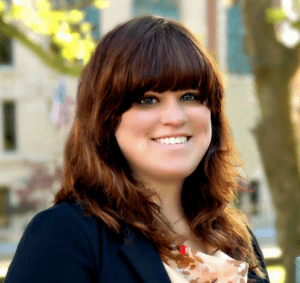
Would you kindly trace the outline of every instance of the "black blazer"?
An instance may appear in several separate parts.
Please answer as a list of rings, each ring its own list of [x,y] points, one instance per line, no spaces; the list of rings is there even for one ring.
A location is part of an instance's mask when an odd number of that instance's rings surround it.
[[[113,232],[100,220],[95,217],[84,217],[84,211],[74,202],[57,204],[36,215],[25,230],[6,276],[5,283],[51,283],[67,282],[74,283],[106,283],[110,282],[123,283],[129,282],[170,283],[168,275],[155,247],[138,229],[125,225],[123,232],[128,237],[122,237]],[[261,251],[254,237],[253,243],[255,250],[259,257],[263,268],[265,269],[265,265]],[[268,283],[269,279],[255,281],[261,283]],[[250,270],[249,277],[256,278]]]

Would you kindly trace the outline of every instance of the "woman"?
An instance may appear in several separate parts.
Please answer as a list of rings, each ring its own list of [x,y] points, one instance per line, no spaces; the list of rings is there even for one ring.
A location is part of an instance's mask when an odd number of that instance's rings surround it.
[[[31,221],[22,238],[7,275],[6,282],[219,282],[245,282],[252,279],[256,282],[269,282],[262,254],[255,238],[247,226],[244,216],[230,205],[238,185],[237,159],[223,109],[223,85],[218,71],[212,61],[189,31],[178,23],[167,19],[148,16],[135,19],[119,26],[104,36],[84,70],[79,84],[75,119],[65,146],[62,185],[55,198],[55,206],[40,213]]]

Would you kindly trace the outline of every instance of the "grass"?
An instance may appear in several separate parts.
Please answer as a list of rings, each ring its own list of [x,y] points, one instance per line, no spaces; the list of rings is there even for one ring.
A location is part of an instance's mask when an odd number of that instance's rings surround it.
[[[282,265],[269,265],[271,266],[267,266],[267,268],[270,280],[270,283],[284,283],[285,275],[285,271]]]

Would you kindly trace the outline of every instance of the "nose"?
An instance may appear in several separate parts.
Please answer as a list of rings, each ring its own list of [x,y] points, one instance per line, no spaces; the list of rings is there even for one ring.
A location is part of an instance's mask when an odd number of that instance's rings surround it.
[[[173,100],[164,103],[163,108],[161,114],[161,123],[165,125],[170,125],[179,126],[187,122],[188,120],[186,113],[186,110],[183,105],[180,104],[180,101]]]

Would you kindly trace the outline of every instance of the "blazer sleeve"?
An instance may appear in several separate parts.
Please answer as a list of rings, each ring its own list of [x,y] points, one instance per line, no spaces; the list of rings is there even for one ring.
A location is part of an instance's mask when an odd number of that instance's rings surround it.
[[[86,232],[80,222],[83,217],[80,214],[73,216],[69,213],[62,213],[63,211],[59,209],[50,209],[37,214],[29,224],[24,233],[18,245],[17,250],[9,268],[5,281],[5,283],[29,283],[63,282],[82,283],[87,283],[99,281],[95,279],[95,260],[90,242]]]
[[[252,270],[249,271],[248,275],[248,279],[255,279],[254,282],[257,283],[270,283],[269,277],[268,275],[266,266],[263,254],[260,248],[257,240],[252,231],[248,228],[250,233],[252,237],[252,244],[256,255],[259,260],[260,264],[262,270],[265,275],[265,279],[258,278],[254,271]]]

